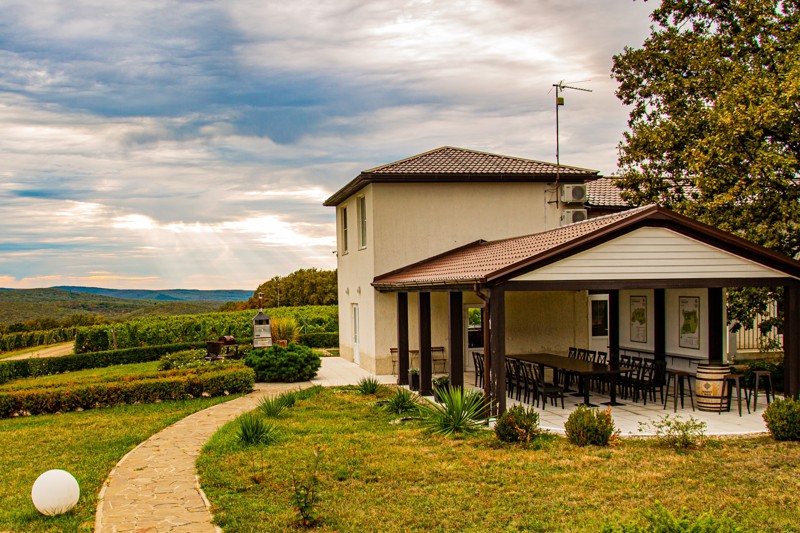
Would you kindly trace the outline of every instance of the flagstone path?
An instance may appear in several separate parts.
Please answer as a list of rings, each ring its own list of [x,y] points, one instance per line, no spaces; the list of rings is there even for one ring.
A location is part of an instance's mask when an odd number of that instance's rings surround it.
[[[317,385],[330,386],[354,384],[370,374],[355,365],[337,357],[322,358],[322,366],[316,379],[310,382],[287,384],[257,384],[254,392],[243,397],[194,413],[151,437],[123,457],[109,475],[100,492],[94,531],[103,533],[130,532],[143,533],[182,532],[191,533],[220,532],[213,524],[208,501],[200,488],[194,464],[202,447],[221,426],[245,412],[256,408],[260,397]],[[381,381],[394,383],[394,376],[380,376]]]

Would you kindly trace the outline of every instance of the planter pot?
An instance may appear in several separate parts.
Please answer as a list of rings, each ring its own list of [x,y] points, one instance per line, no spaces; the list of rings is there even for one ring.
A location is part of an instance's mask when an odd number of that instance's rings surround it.
[[[409,372],[409,377],[408,381],[410,390],[414,391],[418,391],[419,389],[419,383],[420,383],[419,379],[420,377],[418,373],[413,373],[413,374]]]
[[[276,344],[282,347],[287,347],[288,345],[288,341],[286,340],[278,340],[277,339]]]

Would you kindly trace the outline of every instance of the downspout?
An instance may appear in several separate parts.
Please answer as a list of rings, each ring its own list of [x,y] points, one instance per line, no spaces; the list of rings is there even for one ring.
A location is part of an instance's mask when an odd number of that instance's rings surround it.
[[[482,327],[484,335],[484,393],[487,398],[491,398],[491,391],[490,380],[491,376],[490,339],[490,335],[489,326],[491,322],[489,314],[490,304],[490,295],[487,295],[480,291],[479,285],[475,282],[474,287],[474,292],[484,303],[484,312],[482,315]]]

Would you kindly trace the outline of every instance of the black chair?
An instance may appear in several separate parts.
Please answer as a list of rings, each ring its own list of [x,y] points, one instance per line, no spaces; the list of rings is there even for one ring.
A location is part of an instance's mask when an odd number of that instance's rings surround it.
[[[534,380],[538,390],[537,393],[542,402],[542,409],[545,410],[548,397],[554,406],[557,398],[561,398],[561,406],[564,410],[564,390],[561,386],[546,383],[538,365],[533,365]]]
[[[519,361],[514,359],[505,359],[506,377],[506,393],[509,398],[513,398],[515,391],[518,391],[519,387]]]
[[[538,388],[536,382],[532,363],[524,362],[520,362],[520,373],[522,377],[521,382],[523,389],[523,401],[526,403],[530,403],[532,396],[537,407],[539,403]]]
[[[484,368],[483,353],[472,351],[473,362],[475,371],[475,386],[483,388],[484,384]]]

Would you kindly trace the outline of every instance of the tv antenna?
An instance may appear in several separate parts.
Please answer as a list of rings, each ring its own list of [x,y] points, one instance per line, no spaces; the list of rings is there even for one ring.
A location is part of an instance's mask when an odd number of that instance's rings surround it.
[[[567,85],[562,81],[552,86],[555,88],[555,92],[556,128],[556,149],[557,175],[555,185],[557,190],[560,178],[560,153],[559,130],[559,106],[566,105],[563,96],[558,95],[566,89],[576,90],[586,92],[593,92],[592,90],[584,88]],[[556,204],[558,207],[558,194],[556,197]],[[570,82],[573,83],[583,83],[581,82]]]

